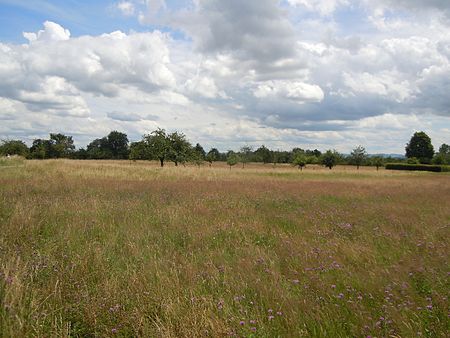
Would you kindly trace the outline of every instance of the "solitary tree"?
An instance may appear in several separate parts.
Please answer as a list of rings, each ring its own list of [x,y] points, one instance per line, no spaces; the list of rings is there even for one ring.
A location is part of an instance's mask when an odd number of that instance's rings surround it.
[[[383,158],[379,156],[376,156],[371,158],[371,163],[374,167],[375,165],[378,172],[379,168],[380,167],[384,165],[384,163]]]
[[[421,163],[430,163],[430,162],[434,155],[434,149],[431,143],[430,137],[424,132],[416,132],[411,138],[410,142],[406,146],[405,151],[406,149],[406,157],[408,158],[417,157]]]
[[[340,154],[335,150],[327,150],[322,156],[322,157],[321,161],[324,166],[329,168],[331,170],[338,162],[340,158]]]
[[[150,134],[144,136],[144,141],[149,150],[150,154],[151,154],[151,158],[156,159],[160,161],[160,166],[163,167],[166,159],[170,157],[171,147],[170,141],[164,129],[159,128]]]
[[[246,145],[240,148],[240,157],[242,164],[242,168],[244,168],[246,163],[250,162],[250,160],[252,153],[252,149],[250,146]]]
[[[302,153],[297,153],[293,160],[292,164],[298,166],[298,167],[302,172],[303,167],[305,167],[307,163],[307,159],[305,155]]]
[[[229,165],[231,171],[231,167],[237,164],[239,159],[237,155],[233,152],[229,152],[227,158],[227,165]]]
[[[178,162],[184,164],[188,160],[192,147],[188,141],[183,133],[173,132],[168,137],[170,145],[169,155],[169,159],[174,162],[175,166],[178,166]]]
[[[357,147],[351,152],[350,157],[350,162],[355,165],[356,165],[358,170],[359,170],[360,165],[362,165],[365,161],[367,158],[367,153],[365,149],[365,148],[360,145]]]

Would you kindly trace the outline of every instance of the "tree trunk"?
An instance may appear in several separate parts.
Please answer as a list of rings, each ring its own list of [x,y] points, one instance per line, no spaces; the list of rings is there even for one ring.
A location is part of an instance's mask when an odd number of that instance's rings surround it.
[[[357,170],[359,170],[359,165],[357,165]]]
[[[176,160],[174,163],[176,167],[178,166],[178,162]]]
[[[163,167],[164,165],[164,159],[162,158],[158,159],[160,160],[160,166]]]

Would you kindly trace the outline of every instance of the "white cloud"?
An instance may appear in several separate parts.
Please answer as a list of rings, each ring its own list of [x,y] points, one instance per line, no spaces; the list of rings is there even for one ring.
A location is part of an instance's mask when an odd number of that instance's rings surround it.
[[[23,32],[23,36],[31,42],[40,41],[46,42],[51,41],[62,41],[70,39],[70,31],[64,28],[58,24],[47,20],[44,24],[44,29],[39,31],[36,33]]]
[[[310,11],[315,11],[324,16],[329,16],[340,6],[350,5],[348,0],[286,0],[292,6],[302,6]]]
[[[400,103],[410,98],[415,93],[415,88],[406,80],[401,81],[397,80],[402,76],[395,71],[385,71],[378,74],[371,74],[366,72],[355,74],[344,73],[343,76],[345,85],[352,89],[353,92],[366,93],[385,96]]]
[[[133,16],[135,13],[135,7],[133,3],[129,1],[122,1],[118,3],[117,2],[116,7],[123,15],[128,16]]]
[[[255,97],[260,98],[269,98],[273,97],[289,99],[298,103],[315,102],[319,102],[323,100],[324,96],[322,89],[318,86],[305,83],[301,82],[285,81],[268,81],[258,85],[254,91]]]

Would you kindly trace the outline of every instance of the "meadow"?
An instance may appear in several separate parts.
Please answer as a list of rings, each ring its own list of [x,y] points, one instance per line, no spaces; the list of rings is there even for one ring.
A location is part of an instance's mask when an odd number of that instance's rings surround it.
[[[160,168],[152,162],[48,160],[23,162],[17,165],[0,167],[0,333],[2,337],[110,337],[226,337],[448,337],[450,330],[449,294],[450,290],[450,173],[376,171],[372,168],[337,167],[331,170],[312,165],[301,171],[289,166],[250,164],[243,170],[239,165],[230,169],[224,164]]]

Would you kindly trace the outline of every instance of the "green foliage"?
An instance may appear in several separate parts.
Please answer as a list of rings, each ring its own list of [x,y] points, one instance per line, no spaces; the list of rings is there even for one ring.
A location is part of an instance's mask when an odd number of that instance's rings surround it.
[[[206,156],[206,161],[208,161],[210,166],[212,165],[212,162],[217,161],[220,159],[220,153],[216,148],[212,148],[208,153]]]
[[[191,155],[190,158],[191,162],[199,167],[204,163],[204,158],[201,153],[194,150]]]
[[[72,136],[67,136],[63,134],[60,133],[56,134],[50,134],[50,158],[68,158],[73,153],[75,149],[74,142]]]
[[[321,162],[324,166],[329,168],[330,170],[336,165],[337,165],[341,157],[341,155],[335,150],[328,150],[322,155]]]
[[[252,148],[248,145],[244,145],[246,146],[241,147],[240,152],[240,160],[242,163],[242,167],[244,168],[246,163],[250,162],[250,160],[252,153]]]
[[[188,160],[191,153],[192,146],[187,140],[185,134],[177,132],[174,132],[168,135],[169,145],[170,143],[169,159],[174,162],[175,166],[178,166],[179,163],[184,164]]]
[[[356,165],[357,167],[357,169],[366,161],[367,157],[368,156],[366,151],[365,148],[360,145],[354,149],[353,150],[350,155],[350,163]]]
[[[29,155],[29,150],[27,146],[23,141],[19,140],[2,140],[0,146],[0,155],[6,156],[7,155],[17,155],[21,156],[26,157]]]
[[[111,154],[113,159],[127,159],[129,156],[128,138],[126,134],[116,131],[111,131],[107,137],[107,146]]]
[[[227,158],[227,165],[229,165],[231,171],[231,167],[237,164],[239,160],[239,159],[238,155],[233,152],[229,152]]]
[[[377,156],[370,158],[370,164],[374,166],[379,170],[379,166],[380,167],[384,165],[384,161],[382,157],[378,156]]]
[[[410,157],[412,158],[408,158],[406,162],[406,163],[411,164],[420,164],[419,158],[418,160],[416,157]]]
[[[319,150],[315,149],[313,150],[306,150],[305,153],[307,156],[313,156],[317,158],[320,158],[322,154]]]
[[[108,145],[108,141],[107,137],[103,137],[103,138],[93,140],[92,142],[87,145],[87,149],[88,157],[91,159],[107,159],[112,158],[112,154],[110,150]]]
[[[206,152],[202,146],[201,146],[198,142],[194,148],[194,151],[199,154],[200,154],[200,155],[204,160],[206,156]]]
[[[262,146],[258,148],[255,152],[255,156],[257,161],[262,162],[265,164],[270,163],[272,162],[273,154],[273,152],[263,145]]]
[[[170,157],[171,153],[171,142],[169,138],[164,129],[159,128],[151,133],[151,134],[144,136],[144,141],[150,155],[151,159],[156,159],[160,161],[160,166],[163,167],[166,159]]]
[[[149,160],[151,157],[146,146],[146,143],[143,141],[140,141],[136,142],[132,142],[130,145],[130,150],[129,159],[134,161],[139,160]]]
[[[100,139],[96,139],[89,144],[87,148],[88,157],[92,159],[125,159],[129,158],[128,138],[126,134],[116,131],[112,131],[106,136]]]
[[[399,170],[420,171],[441,172],[447,172],[450,170],[448,166],[435,165],[417,164],[394,163],[389,163],[384,166],[388,170]]]
[[[50,133],[50,139],[35,139],[30,149],[30,157],[36,159],[59,158],[66,158],[70,157],[74,154],[75,150],[74,142],[72,136],[67,136],[60,133],[56,134]]]
[[[434,149],[431,143],[430,137],[424,132],[416,132],[411,138],[410,142],[406,146],[405,151],[406,149],[406,157],[409,158],[415,157],[419,159],[420,163],[426,164],[431,162],[434,155]]]
[[[440,148],[439,147],[439,152],[435,155],[432,161],[433,164],[444,165],[449,165],[450,163],[450,146],[446,144],[442,144]]]
[[[30,148],[30,157],[34,159],[42,159],[51,158],[52,156],[52,145],[50,141],[49,140],[39,139],[35,139],[32,144]]]
[[[307,156],[307,164],[318,164],[320,162],[319,157],[318,157],[314,155],[309,155],[311,156]]]
[[[297,153],[297,154],[292,162],[293,165],[298,166],[299,169],[301,170],[306,166],[307,162],[307,157],[302,153]]]

